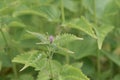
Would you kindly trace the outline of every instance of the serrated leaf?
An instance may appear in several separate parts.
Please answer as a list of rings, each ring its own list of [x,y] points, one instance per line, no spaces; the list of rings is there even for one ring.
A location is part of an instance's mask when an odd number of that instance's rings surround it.
[[[86,18],[82,17],[80,18],[82,19],[76,19],[72,21],[71,21],[68,23],[66,23],[66,26],[80,30],[84,32],[94,38],[96,38],[96,36],[93,30],[93,26],[94,27]]]
[[[80,69],[73,67],[69,65],[66,65],[63,67],[62,74],[64,77],[68,77],[68,79],[70,75],[71,76],[74,78],[72,80],[74,79],[76,80],[80,79],[78,80],[90,80],[87,78],[88,77],[84,75]],[[76,78],[77,79],[75,79],[75,78]]]
[[[34,64],[42,58],[42,54],[41,54],[36,51],[30,51],[30,52],[19,55],[15,57],[12,61],[13,62],[15,62],[25,64],[25,65],[20,71],[28,67],[28,66],[32,66],[35,67]]]
[[[68,33],[56,36],[55,40],[54,38],[54,43],[58,45],[64,45],[75,40],[83,40],[83,38],[80,38],[72,34],[66,34]]]
[[[59,78],[60,74],[59,76],[61,69],[61,64],[59,62],[52,60],[50,61],[50,60],[48,61],[46,67],[42,70],[39,72],[37,80],[48,80],[52,79],[51,74],[53,77],[53,79],[56,80],[61,80]],[[50,69],[50,65],[51,63],[51,67]],[[51,62],[49,64],[49,61]],[[52,74],[51,73],[52,70]]]
[[[35,36],[39,39],[44,43],[47,42],[46,36],[39,33],[27,31],[29,33]]]
[[[43,6],[39,7],[33,10],[31,9],[23,10],[17,11],[13,13],[13,17],[17,17],[25,15],[35,15],[43,18],[47,21],[51,21],[55,22],[59,21],[60,15],[60,13],[58,9],[54,6]]]
[[[13,17],[18,17],[24,15],[36,15],[42,17],[47,18],[47,16],[45,14],[37,12],[38,11],[30,10],[21,10],[23,11],[18,11],[13,13]]]
[[[62,51],[66,53],[68,53],[73,54],[74,52],[67,49],[68,48],[56,47],[60,50],[60,54],[62,54]],[[65,55],[65,54],[64,53],[64,55]]]
[[[55,7],[57,6],[42,6],[44,7],[40,7],[38,11],[41,13],[45,14],[47,16],[48,20],[48,21],[52,21],[56,22],[59,21],[60,15],[60,11]]]
[[[103,25],[104,26],[96,27],[95,28],[95,29],[97,37],[98,48],[101,49],[102,47],[103,42],[108,33],[111,32],[114,27],[113,26]]]

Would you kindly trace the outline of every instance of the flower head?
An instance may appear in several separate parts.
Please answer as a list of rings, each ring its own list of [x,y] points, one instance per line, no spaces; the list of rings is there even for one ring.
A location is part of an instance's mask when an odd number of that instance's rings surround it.
[[[51,44],[53,42],[54,38],[55,37],[51,36],[49,38]]]

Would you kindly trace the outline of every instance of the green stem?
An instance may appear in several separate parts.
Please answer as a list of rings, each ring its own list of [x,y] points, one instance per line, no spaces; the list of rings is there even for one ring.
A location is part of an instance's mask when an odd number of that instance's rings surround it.
[[[65,21],[64,7],[63,0],[61,0],[61,9],[62,19],[62,23],[66,22]]]
[[[97,55],[97,80],[100,80],[100,52],[99,54],[100,50],[98,50]]]
[[[69,54],[67,54],[66,57],[66,64],[69,64],[70,60],[69,58]]]
[[[18,75],[16,65],[15,63],[12,63],[12,67],[15,77],[16,80],[18,80]]]
[[[100,80],[100,76],[101,72],[99,71],[101,71],[100,66],[100,50],[98,50],[97,55],[97,80]],[[94,6],[93,4],[94,8],[93,6],[94,10],[93,8],[94,12],[94,23],[97,27],[97,22],[96,9],[96,0],[94,0],[93,2]]]
[[[50,58],[48,59],[50,72],[51,76],[51,79],[53,80],[54,76],[53,74],[51,61],[53,59]]]
[[[54,78],[52,67],[52,63],[51,63],[54,52],[52,52],[52,49],[48,47],[48,55],[47,53],[49,66],[50,74],[50,79],[52,79],[53,80]]]

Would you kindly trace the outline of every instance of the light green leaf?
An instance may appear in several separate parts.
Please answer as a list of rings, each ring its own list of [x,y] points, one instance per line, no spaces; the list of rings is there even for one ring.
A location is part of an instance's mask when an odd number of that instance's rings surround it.
[[[20,76],[19,80],[26,80],[26,79],[30,80],[34,80],[33,76],[29,74],[24,74],[20,75]]]
[[[83,0],[82,2],[83,8],[84,6],[86,10],[87,9],[90,13],[88,14],[92,13],[90,14],[94,15],[94,7],[95,9],[96,13],[95,11],[97,18],[101,18],[104,13],[106,6],[113,0],[103,0],[105,1],[101,0]],[[94,5],[95,2],[95,7]]]
[[[47,63],[46,67],[42,70],[39,72],[37,80],[48,80],[52,79],[51,75],[53,76],[53,80],[61,80],[60,77],[60,72],[62,67],[60,63],[56,61],[53,60],[49,60]],[[51,64],[51,69],[50,67]],[[50,61],[50,63],[48,62]],[[52,70],[52,74],[51,73]]]
[[[96,34],[97,36],[98,48],[101,49],[102,47],[103,42],[108,33],[111,32],[114,27],[112,26],[107,25],[103,25],[99,27],[95,27]]]
[[[43,55],[39,53],[37,52],[39,51],[31,51],[17,56],[11,61],[14,62],[25,64],[25,65],[20,71],[24,70],[26,68],[29,66],[36,67],[35,64],[37,62],[42,59],[40,58],[43,58]]]
[[[29,33],[35,36],[39,39],[44,43],[47,42],[47,39],[45,35],[39,33],[27,31]]]
[[[87,78],[88,77],[84,75],[80,69],[73,67],[69,65],[65,65],[63,68],[62,72],[62,76],[66,77],[64,78],[67,79],[65,78],[69,79],[70,75],[72,79],[71,80],[75,79],[76,80],[90,80]]]
[[[63,0],[64,7],[69,10],[73,12],[76,12],[77,11],[77,7],[74,0]]]
[[[17,17],[25,15],[35,15],[43,18],[47,20],[45,21],[51,21],[55,22],[59,21],[60,15],[60,13],[58,9],[54,6],[42,6],[38,8],[37,8],[33,10],[34,9],[29,9],[17,11],[13,13],[13,17]]]
[[[66,23],[66,26],[80,30],[84,32],[94,38],[96,38],[96,36],[93,30],[93,26],[94,27],[86,18],[82,17],[80,18],[82,19],[77,19],[73,20],[68,23]]]
[[[82,37],[85,39],[81,41],[76,41],[72,42],[66,46],[69,46],[66,48],[74,52],[76,54],[70,55],[75,59],[80,59],[84,58],[88,56],[92,56],[96,54],[97,48],[98,50],[96,40],[89,36],[85,36],[87,37]]]
[[[38,75],[37,80],[50,80],[50,76],[48,75],[50,75],[48,71],[46,70],[42,70],[44,71],[40,71]]]
[[[71,42],[75,40],[83,40],[83,38],[80,38],[72,34],[64,33],[66,34],[59,35],[58,34],[54,40],[54,43],[61,46],[62,45],[64,45]]]

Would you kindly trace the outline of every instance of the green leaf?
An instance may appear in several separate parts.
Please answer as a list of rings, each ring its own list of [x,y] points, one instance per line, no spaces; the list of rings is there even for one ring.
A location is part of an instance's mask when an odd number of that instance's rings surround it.
[[[96,38],[96,36],[93,30],[93,26],[94,27],[86,18],[82,17],[80,18],[82,19],[77,19],[73,20],[68,23],[66,23],[66,26],[80,30],[84,32],[94,38]]]
[[[119,66],[120,66],[120,56],[117,55],[113,53],[105,52],[107,51],[102,51],[102,52],[107,58],[108,56],[108,60],[109,59]]]
[[[34,80],[33,76],[29,74],[24,74],[20,75],[20,76],[19,80],[26,80],[26,79],[30,80]]]
[[[39,72],[37,80],[48,80],[52,79],[51,75],[53,76],[53,80],[61,80],[59,79],[60,77],[60,72],[62,67],[60,63],[56,61],[53,60],[49,60],[47,63],[46,67],[42,70]],[[50,65],[51,63],[51,67],[50,69]],[[50,61],[50,63],[48,62]],[[52,70],[52,74],[51,73]]]
[[[103,42],[108,33],[111,32],[114,27],[112,26],[107,25],[103,25],[99,27],[95,27],[96,34],[97,36],[98,48],[101,49],[102,47]]]
[[[56,36],[54,40],[54,43],[61,46],[62,45],[64,45],[71,42],[75,40],[83,40],[83,38],[80,38],[72,34],[70,34],[64,33],[66,34],[58,35]]]
[[[62,70],[62,76],[66,79],[64,80],[69,79],[70,79],[70,75],[72,79],[70,80],[75,80],[73,79],[78,80],[90,80],[87,78],[88,77],[84,75],[80,69],[73,67],[69,65],[65,65]]]
[[[37,64],[34,64],[43,58],[43,55],[39,53],[37,52],[39,51],[31,51],[17,56],[11,61],[14,62],[25,64],[25,66],[19,71],[21,71],[28,67],[28,66],[37,67],[35,65]]]
[[[35,36],[39,39],[42,40],[40,41],[44,43],[47,42],[47,39],[45,35],[39,33],[27,31],[29,33]]]
[[[83,0],[82,3],[83,7],[91,13],[88,13],[88,15],[92,14],[90,15],[94,16],[94,7],[95,9],[96,13],[95,11],[97,18],[99,18],[103,17],[104,11],[106,10],[106,6],[113,0],[103,0],[105,1],[99,0]],[[95,2],[95,7],[94,5]]]
[[[72,42],[66,46],[69,46],[66,48],[74,52],[76,54],[70,55],[75,59],[80,59],[84,58],[88,56],[92,56],[95,55],[97,50],[98,50],[96,40],[90,37],[91,36],[87,36],[82,38],[84,38],[84,40],[80,41],[76,41]]]
[[[37,80],[50,80],[50,76],[48,75],[50,75],[48,71],[46,70],[42,71],[40,71],[37,77]]]
[[[75,52],[68,50],[70,49],[64,48],[57,46],[58,50],[56,52],[61,54],[64,55],[69,54],[67,53],[72,54]]]
[[[8,24],[9,29],[8,33],[9,31],[9,36],[13,39],[19,41],[21,37],[23,34],[24,31],[25,33],[25,28],[26,26],[24,24],[17,21],[12,21],[12,22]]]
[[[17,11],[13,13],[14,18],[15,17],[18,17],[26,15],[35,15],[43,18],[47,21],[51,21],[55,22],[59,21],[60,15],[60,13],[58,9],[54,6],[42,6],[40,7],[39,7],[33,10],[34,9],[29,9]]]
[[[73,12],[76,12],[77,11],[77,7],[74,0],[63,0],[64,7],[69,10]]]

